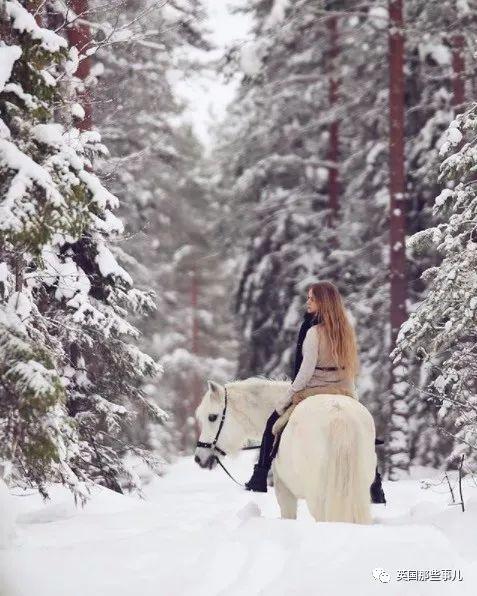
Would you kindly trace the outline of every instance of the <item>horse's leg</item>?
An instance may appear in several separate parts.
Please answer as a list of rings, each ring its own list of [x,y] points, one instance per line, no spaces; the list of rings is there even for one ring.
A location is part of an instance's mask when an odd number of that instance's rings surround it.
[[[281,519],[297,519],[297,499],[279,477],[274,470],[274,485],[276,497],[281,511]]]

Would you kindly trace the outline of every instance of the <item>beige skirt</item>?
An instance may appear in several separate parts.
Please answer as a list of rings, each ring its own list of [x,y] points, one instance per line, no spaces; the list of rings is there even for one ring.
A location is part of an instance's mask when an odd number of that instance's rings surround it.
[[[336,387],[312,387],[306,388],[294,394],[295,403],[290,404],[281,416],[277,420],[273,426],[272,431],[276,438],[281,434],[296,406],[304,399],[311,396],[324,394],[343,395],[357,399],[356,393],[349,387],[338,386]]]

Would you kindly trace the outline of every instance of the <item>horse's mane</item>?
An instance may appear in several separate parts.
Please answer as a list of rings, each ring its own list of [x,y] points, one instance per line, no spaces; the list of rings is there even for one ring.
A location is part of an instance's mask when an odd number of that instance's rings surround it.
[[[264,376],[256,376],[245,379],[236,379],[225,383],[225,387],[232,390],[229,396],[231,400],[231,403],[239,403],[236,398],[240,398],[243,394],[244,390],[248,390],[245,392],[252,398],[261,398],[263,388],[268,385],[269,387],[278,386],[282,386],[291,383],[287,380],[271,379]],[[204,409],[204,401],[196,408],[196,414]]]
[[[254,377],[250,377],[246,379],[237,379],[226,383],[226,386],[231,386],[231,387],[247,385],[277,384],[286,383],[290,381],[287,379],[271,379],[264,376],[256,376]]]
[[[241,427],[256,430],[256,426],[254,420],[257,411],[260,407],[271,406],[275,397],[279,397],[286,389],[289,382],[284,380],[270,379],[264,376],[256,376],[245,379],[236,379],[226,383],[225,386],[228,391],[229,403],[231,409],[234,413],[234,420],[241,422]],[[211,404],[211,395],[209,390],[200,405],[196,408],[196,416],[200,419],[204,419],[207,413],[208,408]]]

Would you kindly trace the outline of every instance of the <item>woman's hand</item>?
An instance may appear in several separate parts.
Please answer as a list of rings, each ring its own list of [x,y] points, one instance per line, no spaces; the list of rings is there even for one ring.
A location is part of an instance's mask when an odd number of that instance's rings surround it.
[[[291,404],[291,399],[292,398],[287,395],[285,395],[275,407],[275,411],[281,416],[284,412]]]
[[[303,399],[303,398],[298,391],[297,393],[294,393],[292,397],[292,404],[295,406],[299,404]]]

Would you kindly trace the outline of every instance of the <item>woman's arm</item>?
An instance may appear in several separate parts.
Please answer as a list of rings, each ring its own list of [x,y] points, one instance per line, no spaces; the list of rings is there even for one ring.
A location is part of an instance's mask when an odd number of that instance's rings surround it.
[[[278,412],[283,411],[292,400],[294,393],[305,388],[308,382],[311,378],[314,372],[318,358],[319,340],[316,327],[311,327],[307,332],[303,345],[303,359],[299,370],[287,393],[276,408]]]
[[[307,333],[303,345],[303,359],[298,373],[289,390],[290,397],[295,393],[305,388],[314,373],[318,358],[319,340],[316,327],[311,327]]]

